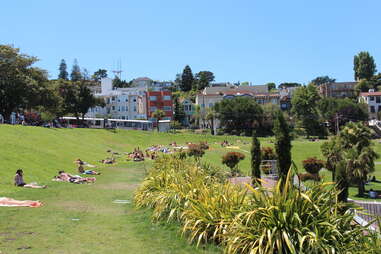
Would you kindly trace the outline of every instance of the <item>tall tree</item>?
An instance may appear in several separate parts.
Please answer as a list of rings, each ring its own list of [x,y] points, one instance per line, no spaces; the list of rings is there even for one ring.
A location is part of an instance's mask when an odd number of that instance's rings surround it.
[[[80,81],[77,85],[78,92],[77,105],[78,111],[81,115],[83,122],[86,113],[87,113],[89,109],[94,107],[97,106],[104,106],[104,101],[101,99],[94,97],[94,96],[88,86],[87,82],[83,81]]]
[[[184,109],[182,105],[179,101],[179,98],[175,98],[177,99],[174,99],[174,120],[180,122],[178,123],[183,123],[183,122],[185,118],[185,113]]]
[[[80,81],[82,78],[82,74],[79,66],[78,63],[77,59],[75,59],[73,64],[71,74],[70,73],[71,81],[77,82],[75,81]]]
[[[261,151],[260,142],[258,138],[257,137],[256,132],[254,129],[253,133],[251,151],[251,160],[252,180],[252,184],[255,185],[260,185],[260,181],[258,179],[262,178],[261,177],[260,167],[261,163]]]
[[[36,93],[42,87],[39,87],[40,83],[38,76],[43,76],[43,73],[37,74],[39,70],[35,68],[31,67],[37,60],[37,58],[20,53],[18,48],[14,48],[7,45],[0,45],[0,114],[8,121],[12,112],[16,112],[25,108],[26,105],[33,106]]]
[[[284,185],[289,170],[291,165],[291,147],[292,149],[291,141],[290,130],[288,125],[281,111],[278,111],[275,118],[274,127],[274,132],[276,141],[275,142],[275,150],[277,154],[278,160],[278,165],[279,175]]]
[[[266,84],[268,88],[269,92],[270,91],[274,89],[276,89],[276,84],[272,82]]]
[[[108,76],[107,71],[106,69],[99,69],[92,75],[92,79],[97,82],[100,82],[102,78],[106,78]]]
[[[237,98],[223,100],[215,104],[215,109],[219,116],[219,120],[221,121],[221,125],[225,130],[226,132],[240,135],[243,131],[247,135],[252,135],[252,131],[254,127],[258,125],[261,120],[263,115],[263,111],[259,104],[253,98],[247,97],[235,97]]]
[[[195,89],[197,90],[201,90],[210,85],[210,82],[214,81],[215,78],[213,72],[207,71],[199,71],[195,76],[195,81],[196,86]]]
[[[62,59],[60,64],[59,67],[59,73],[58,77],[59,79],[68,80],[68,76],[67,67],[66,63],[64,59]]]
[[[319,86],[323,84],[329,83],[333,83],[337,80],[333,78],[331,78],[328,76],[321,76],[317,77],[310,82],[318,86]]]
[[[181,79],[181,90],[187,92],[185,91],[189,91],[193,88],[192,87],[194,80],[193,74],[191,68],[190,69],[189,65],[186,65],[183,71]]]
[[[354,74],[355,80],[360,80],[364,79],[368,80],[371,79],[376,72],[376,65],[373,57],[367,51],[363,51],[358,53],[358,54],[354,56]]]
[[[295,116],[298,121],[299,125],[306,130],[307,136],[314,135],[321,135],[325,134],[324,129],[320,124],[319,119],[319,114],[317,105],[320,98],[319,94],[315,85],[310,83],[307,87],[304,86],[297,89],[296,90],[291,100],[292,108],[291,112]]]
[[[286,82],[279,84],[279,86],[277,87],[282,88],[297,87],[303,86],[299,83],[293,82]]]

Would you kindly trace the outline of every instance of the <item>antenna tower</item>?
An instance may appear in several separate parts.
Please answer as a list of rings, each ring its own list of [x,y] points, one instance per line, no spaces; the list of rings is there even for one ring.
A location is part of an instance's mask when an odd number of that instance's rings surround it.
[[[118,77],[120,80],[121,78],[122,69],[121,71],[122,66],[120,58],[117,63],[117,65],[116,70],[111,71],[114,73],[115,77]]]

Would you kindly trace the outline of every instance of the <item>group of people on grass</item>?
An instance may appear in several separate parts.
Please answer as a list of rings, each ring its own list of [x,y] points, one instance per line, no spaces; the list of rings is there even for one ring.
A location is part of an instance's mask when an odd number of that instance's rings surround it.
[[[58,175],[53,178],[53,181],[66,182],[81,184],[84,183],[93,183],[96,181],[96,177],[83,177],[79,175],[72,175],[62,170],[58,171]],[[36,201],[24,200],[22,201],[4,197],[0,197],[0,206],[7,206],[11,207],[20,206],[35,207],[39,207],[43,205],[40,201]],[[22,169],[18,169],[14,177],[14,185],[18,187],[38,189],[44,189],[48,187],[45,185],[39,185],[36,183],[26,183],[24,180],[24,173]],[[78,165],[78,174],[93,175],[98,175],[102,174],[93,170],[85,170],[84,166],[96,167],[92,165],[85,162],[80,159],[73,161]]]

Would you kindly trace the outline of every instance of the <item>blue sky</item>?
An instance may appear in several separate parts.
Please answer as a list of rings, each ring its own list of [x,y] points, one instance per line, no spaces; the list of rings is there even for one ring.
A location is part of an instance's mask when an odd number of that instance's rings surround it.
[[[23,52],[39,57],[38,66],[48,70],[52,78],[56,78],[58,65],[62,58],[66,59],[70,71],[74,58],[78,59],[79,65],[93,72],[99,68],[104,68],[110,71],[116,68],[118,59],[122,61],[123,79],[129,79],[144,76],[160,80],[173,80],[176,73],[181,72],[185,65],[189,64],[194,72],[209,70],[215,73],[216,81],[249,81],[255,84],[270,82],[297,82],[306,83],[317,76],[328,75],[340,81],[353,80],[353,56],[360,51],[367,50],[373,55],[381,72],[381,39],[379,11],[381,7],[381,1],[373,0],[321,0],[317,1],[299,0],[230,0],[195,0],[191,1],[177,0],[107,0],[68,0],[64,1],[40,0],[8,0],[1,3],[0,28],[0,44],[12,44]]]

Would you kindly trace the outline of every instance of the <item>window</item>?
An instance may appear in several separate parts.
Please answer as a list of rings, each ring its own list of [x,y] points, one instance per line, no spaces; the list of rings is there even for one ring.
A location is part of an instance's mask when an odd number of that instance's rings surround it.
[[[378,106],[378,112],[380,112],[381,110],[381,106]]]
[[[151,106],[150,109],[151,112],[153,112],[157,110],[157,107]]]
[[[138,111],[137,110],[136,106],[134,106],[134,112]]]
[[[125,106],[122,106],[121,109],[121,111],[125,111]]]
[[[376,96],[376,103],[381,103],[381,97],[380,96]]]
[[[370,96],[370,101],[374,101],[374,96]]]
[[[375,107],[374,106],[370,106],[370,111],[371,113],[375,113]]]
[[[157,96],[150,96],[149,99],[151,101],[156,101],[157,100]]]
[[[171,96],[165,95],[164,97],[163,95],[163,100],[168,100],[166,101],[171,100]]]
[[[112,106],[112,110],[115,110],[115,106]]]
[[[114,102],[115,101],[115,97],[112,97],[112,101]]]
[[[171,111],[172,109],[172,107],[170,106],[163,106],[163,110],[166,111]]]

